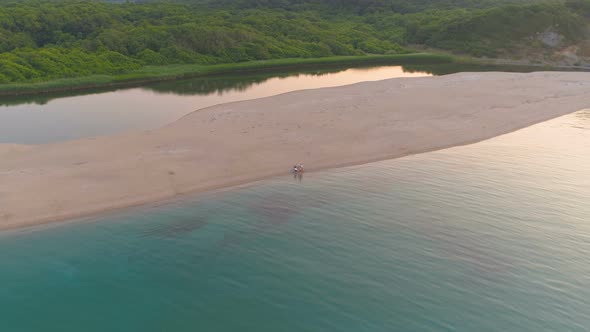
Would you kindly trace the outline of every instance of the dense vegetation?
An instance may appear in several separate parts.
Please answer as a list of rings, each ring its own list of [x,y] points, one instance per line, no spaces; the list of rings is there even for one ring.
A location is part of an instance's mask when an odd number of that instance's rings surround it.
[[[0,83],[33,82],[93,75],[118,75],[142,70],[146,66],[181,64],[207,65],[271,59],[328,57],[340,55],[393,54],[407,53],[419,45],[475,56],[502,56],[523,45],[540,49],[544,46],[533,36],[550,30],[558,35],[563,45],[575,44],[587,38],[590,15],[590,0],[575,0],[564,3],[536,3],[529,0],[314,0],[235,0],[159,2],[83,1],[69,0],[59,1],[29,0],[17,2],[2,0],[0,6]]]

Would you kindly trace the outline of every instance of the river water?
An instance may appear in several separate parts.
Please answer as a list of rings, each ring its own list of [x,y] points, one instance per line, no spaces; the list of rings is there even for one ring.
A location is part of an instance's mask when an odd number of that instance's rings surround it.
[[[447,74],[462,71],[486,71],[493,70],[516,71],[531,71],[531,67],[504,67],[444,64],[438,65],[387,66],[351,68],[312,69],[227,76],[216,76],[161,83],[133,88],[76,92],[69,94],[12,98],[0,98],[0,143],[40,144],[157,128],[167,124],[195,110],[217,104],[269,96],[296,90],[345,85],[359,82],[399,77],[410,77]]]

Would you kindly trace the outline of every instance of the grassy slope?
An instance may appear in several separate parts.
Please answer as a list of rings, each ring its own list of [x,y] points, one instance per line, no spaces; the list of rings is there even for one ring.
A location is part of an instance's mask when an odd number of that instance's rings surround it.
[[[112,76],[104,75],[98,75],[76,78],[61,79],[37,83],[14,83],[0,85],[0,96],[12,96],[87,89],[110,86],[120,86],[179,79],[218,74],[262,71],[311,66],[318,66],[366,64],[409,64],[432,63],[447,63],[455,61],[452,57],[447,55],[424,53],[360,56],[342,56],[319,58],[305,58],[256,61],[216,65],[183,65],[147,66],[139,70],[125,74]]]

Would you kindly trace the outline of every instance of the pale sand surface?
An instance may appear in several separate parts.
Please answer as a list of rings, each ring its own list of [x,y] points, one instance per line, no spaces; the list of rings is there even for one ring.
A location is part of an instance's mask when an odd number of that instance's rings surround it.
[[[152,131],[36,146],[0,145],[0,228],[11,228],[44,223],[170,198],[180,194],[235,185],[277,175],[286,175],[293,163],[304,162],[308,171],[387,159],[480,141],[571,112],[590,107],[590,73],[539,72],[530,74],[498,73],[463,73],[439,77],[401,78],[330,88],[293,92],[272,97],[220,105],[196,111],[165,127]]]

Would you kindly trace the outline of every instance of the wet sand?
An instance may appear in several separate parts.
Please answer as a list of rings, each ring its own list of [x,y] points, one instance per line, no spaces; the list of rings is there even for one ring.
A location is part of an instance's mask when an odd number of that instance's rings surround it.
[[[439,77],[399,78],[332,88],[299,91],[266,98],[220,105],[198,110],[166,126],[156,130],[37,146],[17,145],[0,145],[0,229],[28,226],[67,219],[171,198],[177,195],[231,186],[278,175],[288,176],[293,163],[304,162],[308,171],[365,163],[477,142],[565,114],[590,107],[590,73],[538,72],[529,74],[501,73],[462,73]]]

